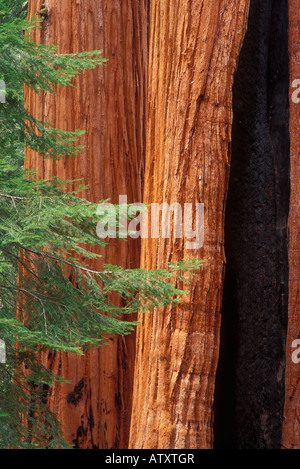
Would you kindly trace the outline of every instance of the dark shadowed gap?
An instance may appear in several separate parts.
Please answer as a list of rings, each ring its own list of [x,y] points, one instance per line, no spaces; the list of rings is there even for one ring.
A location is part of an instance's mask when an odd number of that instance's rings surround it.
[[[233,91],[233,104],[234,118],[232,134],[232,162],[226,213],[225,234],[225,244],[227,263],[222,316],[220,359],[217,374],[215,401],[215,448],[252,448],[263,449],[280,448],[284,400],[285,346],[288,310],[288,264],[287,225],[289,205],[289,115],[288,24],[288,0],[251,0],[249,26],[241,53]]]

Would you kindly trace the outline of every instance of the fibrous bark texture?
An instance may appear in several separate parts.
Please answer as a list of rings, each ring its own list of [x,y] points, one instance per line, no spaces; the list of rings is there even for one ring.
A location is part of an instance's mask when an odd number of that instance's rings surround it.
[[[282,444],[283,448],[296,449],[300,449],[300,365],[292,360],[292,346],[294,341],[300,338],[300,225],[300,211],[299,207],[300,193],[300,103],[292,98],[296,90],[293,85],[295,80],[300,80],[300,0],[289,0],[289,47],[290,69],[290,81],[291,85],[290,92],[290,128],[291,150],[291,193],[289,223],[289,318],[288,327],[286,363],[286,392],[284,416]]]
[[[58,162],[44,159],[31,151],[26,152],[26,167],[37,169],[39,177],[46,178],[56,174],[63,179],[74,179],[83,178],[83,182],[89,185],[89,191],[83,195],[93,202],[110,198],[113,203],[118,203],[120,195],[128,195],[128,203],[141,201],[141,194],[145,133],[145,111],[147,80],[147,22],[148,0],[86,0],[82,1],[66,0],[49,0],[44,3],[50,11],[40,30],[34,32],[34,41],[58,45],[60,53],[71,53],[86,50],[102,49],[104,57],[108,59],[107,65],[85,73],[76,82],[77,89],[59,89],[56,96],[45,94],[39,97],[26,89],[26,106],[36,117],[53,124],[56,128],[72,131],[78,128],[87,130],[80,143],[86,147],[78,156],[64,159]],[[135,337],[126,338],[111,338],[111,345],[88,352],[84,358],[68,354],[58,353],[44,358],[46,364],[56,373],[72,381],[50,391],[49,404],[62,424],[66,439],[80,448],[121,448],[127,446],[131,405]],[[139,266],[139,242],[116,242],[103,251],[102,261],[91,262],[91,268],[101,270],[104,262],[130,268]],[[29,5],[29,17],[35,14],[41,6],[38,0],[30,0]]]
[[[177,307],[164,309],[139,318],[141,322],[137,334],[137,355],[135,371],[133,412],[130,436],[130,448],[211,448],[213,439],[213,405],[216,367],[219,353],[219,332],[224,270],[224,229],[225,205],[229,173],[232,112],[232,84],[238,56],[246,28],[249,1],[203,0],[153,0],[151,10],[148,119],[144,202],[149,203],[179,203],[184,210],[184,203],[205,203],[205,232],[204,247],[199,250],[187,250],[185,238],[174,240],[172,230],[170,239],[143,239],[142,244],[142,267],[151,268],[166,267],[168,262],[197,257],[206,259],[205,267],[199,271],[182,303]]]
[[[289,88],[288,53],[288,11],[287,0],[251,0],[248,28],[239,61],[239,66],[234,85],[233,102],[232,162],[225,225],[225,248],[227,261],[221,333],[220,361],[218,374],[215,412],[218,417],[215,426],[217,448],[280,448],[284,400],[285,350],[287,324],[288,300],[287,222],[289,206],[289,134],[288,130],[289,112],[288,92]]]

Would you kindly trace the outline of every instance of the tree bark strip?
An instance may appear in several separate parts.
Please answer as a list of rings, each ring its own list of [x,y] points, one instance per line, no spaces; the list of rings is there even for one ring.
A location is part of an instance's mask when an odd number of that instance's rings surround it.
[[[185,245],[186,239],[168,239],[142,239],[141,265],[147,268],[166,267],[169,261],[196,258],[207,259],[205,267],[199,272],[180,306],[166,309],[138,318],[141,322],[137,332],[137,341],[132,422],[130,436],[130,448],[211,448],[213,443],[213,415],[212,411],[216,368],[218,362],[220,317],[225,260],[224,255],[224,217],[229,174],[232,115],[232,84],[240,49],[246,29],[249,1],[201,0],[153,0],[151,10],[148,117],[144,203],[194,203],[205,203],[205,234],[204,247],[199,250],[188,250]]]
[[[64,179],[74,179],[83,178],[83,182],[89,185],[89,191],[83,195],[93,202],[110,198],[113,203],[119,203],[119,195],[128,195],[128,203],[141,201],[141,196],[145,134],[145,110],[147,83],[147,24],[148,0],[87,0],[83,1],[65,0],[49,0],[45,2],[50,14],[40,29],[34,32],[35,42],[59,45],[59,53],[70,53],[88,50],[102,49],[104,57],[109,60],[107,65],[85,73],[76,80],[77,89],[59,89],[56,96],[45,94],[38,97],[29,90],[25,90],[26,107],[36,116],[54,124],[56,128],[72,131],[78,128],[87,131],[79,143],[86,147],[78,156],[63,159],[59,162],[44,159],[28,149],[26,153],[26,167],[37,169],[39,178],[49,178],[52,174]],[[45,357],[45,362],[54,372],[70,380],[72,384],[64,384],[51,391],[49,404],[62,424],[66,439],[80,448],[123,448],[127,446],[131,407],[135,339],[134,335],[128,338],[111,338],[111,345],[87,353],[85,358],[62,353]],[[105,262],[131,268],[139,266],[140,247],[138,241],[128,242],[115,241],[103,250],[101,260],[91,262],[91,268],[101,270]],[[39,10],[41,1],[31,0],[29,4],[29,18]]]
[[[283,448],[296,449],[300,449],[300,369],[300,365],[292,361],[292,354],[293,350],[292,345],[295,340],[300,339],[300,279],[299,275],[300,257],[300,212],[299,207],[300,191],[300,103],[295,103],[292,97],[296,90],[293,86],[294,80],[300,80],[300,63],[299,59],[300,43],[300,0],[289,0],[289,46],[290,68],[290,128],[291,150],[291,190],[289,224],[289,266],[290,270],[289,277],[289,321],[286,351],[287,355],[286,374],[286,391],[284,417],[282,443]]]

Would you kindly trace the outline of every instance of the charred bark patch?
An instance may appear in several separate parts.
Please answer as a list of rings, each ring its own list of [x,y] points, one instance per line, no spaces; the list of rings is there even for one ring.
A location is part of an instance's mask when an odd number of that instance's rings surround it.
[[[69,393],[66,399],[68,403],[73,405],[75,408],[83,397],[84,381],[82,378],[75,387],[73,392]]]
[[[84,426],[82,423],[77,429],[76,433],[76,437],[73,441],[74,447],[74,449],[80,449],[80,443],[82,439],[86,439],[88,432],[88,430],[84,428]]]
[[[232,133],[232,159],[225,227],[225,244],[227,263],[222,318],[220,359],[217,377],[215,408],[215,448],[280,448],[284,400],[285,349],[288,309],[288,252],[287,229],[290,184],[289,103],[288,24],[288,0],[251,0],[248,30],[241,53],[233,90],[233,103],[234,119]]]

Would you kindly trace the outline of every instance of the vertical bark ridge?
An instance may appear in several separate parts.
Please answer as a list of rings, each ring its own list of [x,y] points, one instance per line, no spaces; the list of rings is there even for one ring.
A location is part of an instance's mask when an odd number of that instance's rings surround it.
[[[76,80],[76,88],[58,89],[56,95],[47,94],[38,97],[27,89],[25,93],[26,107],[37,117],[53,123],[54,127],[66,130],[85,129],[86,133],[79,141],[86,148],[76,157],[64,158],[60,161],[46,160],[30,150],[26,150],[26,167],[37,169],[39,177],[46,178],[56,175],[63,179],[82,179],[90,188],[83,195],[93,202],[110,198],[113,203],[119,203],[119,195],[128,195],[128,203],[141,201],[145,132],[145,109],[147,86],[147,18],[148,0],[87,0],[83,1],[63,0],[49,0],[45,2],[50,14],[40,29],[34,32],[35,42],[58,45],[60,54],[102,49],[104,57],[108,59],[107,65],[85,73]],[[55,372],[70,380],[72,384],[65,384],[51,391],[48,403],[61,421],[66,439],[80,448],[121,448],[127,446],[131,407],[135,338],[133,334],[130,338],[110,338],[111,344],[100,349],[89,351],[84,358],[62,353],[44,357],[44,361]],[[118,264],[128,268],[139,267],[139,242],[126,242],[114,241],[101,252],[103,256],[101,260],[91,262],[91,268],[101,270],[104,263]],[[29,5],[29,18],[38,11],[41,2],[30,0]]]
[[[232,84],[238,56],[246,29],[249,1],[217,1],[213,3],[206,0],[181,0],[167,1],[153,0],[151,14],[149,72],[148,122],[144,198],[145,203],[194,203],[205,203],[205,241],[202,250],[186,250],[185,239],[171,239],[142,239],[141,265],[147,268],[166,267],[168,262],[198,257],[207,259],[206,265],[198,274],[180,306],[165,309],[140,317],[141,324],[138,328],[134,388],[133,412],[130,439],[130,448],[211,448],[213,439],[213,415],[212,411],[216,368],[218,359],[220,315],[224,270],[224,216],[229,173],[232,114]]]

